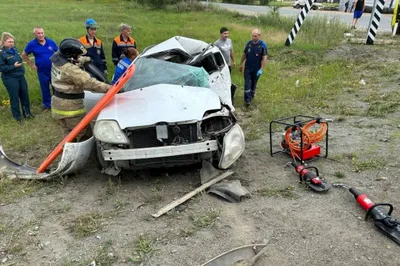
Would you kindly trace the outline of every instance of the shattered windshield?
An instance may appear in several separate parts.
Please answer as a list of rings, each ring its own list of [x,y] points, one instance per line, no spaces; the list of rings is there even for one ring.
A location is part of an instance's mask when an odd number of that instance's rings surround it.
[[[181,64],[174,63],[152,58],[139,58],[135,63],[136,69],[132,78],[127,82],[123,88],[123,91],[129,91],[158,84],[168,84],[185,86],[189,86],[210,88],[208,77],[208,73],[202,68]]]

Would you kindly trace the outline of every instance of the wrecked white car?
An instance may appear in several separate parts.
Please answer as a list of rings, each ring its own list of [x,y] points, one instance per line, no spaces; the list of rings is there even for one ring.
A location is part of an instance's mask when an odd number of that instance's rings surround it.
[[[115,175],[123,169],[136,169],[179,166],[201,162],[211,163],[221,169],[227,169],[241,156],[245,147],[245,140],[243,132],[236,120],[231,100],[231,83],[229,70],[219,49],[202,41],[181,37],[174,37],[166,41],[148,48],[134,61],[136,68],[134,75],[126,82],[122,89],[100,113],[92,123],[94,136],[87,141],[76,143],[65,143],[60,161],[56,169],[48,169],[42,173],[37,173],[37,170],[26,165],[21,165],[8,158],[0,145],[0,174],[5,174],[9,177],[24,179],[47,179],[72,173],[84,167],[94,145],[97,157],[105,173]],[[85,91],[85,106],[88,111],[102,98],[103,94]]]
[[[183,37],[174,37],[159,44],[146,48],[140,56],[133,62],[136,66],[136,72],[111,102],[99,114],[94,124],[93,133],[96,140],[95,146],[99,161],[105,173],[117,175],[122,169],[136,169],[178,166],[197,163],[207,159],[220,169],[227,169],[240,157],[245,147],[245,140],[243,132],[236,120],[230,94],[231,79],[228,67],[219,49],[202,41]],[[85,92],[85,107],[89,110],[103,96],[97,93]]]

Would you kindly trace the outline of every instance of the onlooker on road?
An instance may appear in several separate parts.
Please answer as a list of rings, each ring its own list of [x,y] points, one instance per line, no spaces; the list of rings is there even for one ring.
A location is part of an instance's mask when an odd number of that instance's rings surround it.
[[[262,74],[267,61],[267,44],[260,39],[261,33],[259,29],[254,29],[252,32],[252,40],[247,43],[244,50],[239,66],[240,73],[243,71],[243,63],[245,60],[244,75],[245,82],[244,89],[244,97],[246,106],[248,107],[253,99],[255,95],[257,84],[259,78]]]
[[[234,69],[236,65],[234,55],[232,42],[230,38],[229,37],[229,31],[226,27],[222,27],[220,30],[220,37],[219,39],[215,41],[214,45],[219,48],[222,53],[227,64],[228,64],[229,70],[231,73],[231,65]],[[235,84],[231,84],[231,93],[232,105],[234,101],[234,96],[236,89],[237,88]]]
[[[133,61],[139,54],[137,50],[135,48],[131,47],[126,49],[125,49],[123,53],[124,53],[125,57],[122,58],[118,63],[113,77],[112,84],[113,84],[122,76]]]
[[[107,79],[108,72],[107,71],[107,65],[102,43],[100,39],[96,38],[96,32],[99,27],[95,20],[91,19],[87,19],[85,23],[87,34],[79,39],[79,40],[83,45],[87,51],[86,56],[90,57],[93,63],[104,75]]]
[[[125,49],[126,49],[130,47],[137,49],[137,45],[135,40],[131,37],[130,37],[132,26],[131,26],[127,24],[122,24],[118,27],[120,27],[120,35],[114,38],[112,46],[112,60],[114,64],[116,66],[123,55],[124,48]]]
[[[35,117],[31,113],[29,99],[28,88],[26,80],[24,76],[25,70],[23,65],[22,58],[18,52],[17,48],[14,45],[14,38],[12,34],[7,32],[3,32],[1,38],[1,42],[4,44],[0,53],[0,72],[2,72],[2,76],[1,76],[3,83],[7,90],[9,95],[11,104],[10,103],[13,118],[19,122],[21,122],[20,100],[22,107],[22,116],[25,118],[31,118]]]
[[[44,31],[42,27],[36,26],[33,30],[33,34],[35,35],[35,39],[31,40],[26,46],[22,54],[21,53],[22,57],[27,63],[31,68],[37,71],[41,91],[43,107],[43,111],[49,111],[51,108],[51,95],[50,91],[51,77],[51,62],[49,58],[58,50],[58,46],[52,39],[45,37]],[[32,53],[36,59],[34,63],[30,60],[29,55]]]
[[[352,29],[356,29],[356,27],[355,27],[359,18],[361,18],[362,15],[364,11],[365,5],[365,0],[355,0],[355,2],[354,7],[355,5],[354,11],[352,25]]]
[[[61,41],[59,51],[50,58],[52,62],[52,84],[54,88],[54,94],[52,97],[52,117],[60,122],[65,134],[67,136],[85,115],[84,100],[84,90],[88,90],[98,92],[105,92],[112,86],[99,81],[92,77],[78,66],[80,56],[85,54],[86,50],[78,40],[72,38],[68,38]],[[80,132],[76,138],[77,141],[81,141],[91,136],[90,125]]]

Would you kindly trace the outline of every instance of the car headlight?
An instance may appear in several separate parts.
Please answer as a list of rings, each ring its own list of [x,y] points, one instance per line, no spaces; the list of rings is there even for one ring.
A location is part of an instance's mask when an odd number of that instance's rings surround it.
[[[94,135],[96,139],[102,142],[116,144],[129,144],[129,141],[125,134],[124,134],[120,128],[118,123],[116,121],[112,120],[98,120],[95,125],[94,128]]]
[[[228,133],[224,137],[223,142],[223,146],[222,155],[219,164],[219,168],[223,169],[227,169],[229,167],[240,157],[243,152],[245,148],[245,139],[244,134],[240,126],[237,124],[232,127]]]

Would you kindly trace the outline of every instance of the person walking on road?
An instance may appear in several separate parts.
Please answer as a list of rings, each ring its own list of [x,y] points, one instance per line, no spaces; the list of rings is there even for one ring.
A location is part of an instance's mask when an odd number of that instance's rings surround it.
[[[44,29],[38,26],[33,29],[33,34],[35,35],[35,39],[31,40],[26,46],[21,56],[33,70],[37,71],[38,78],[41,90],[42,101],[43,107],[43,111],[49,111],[51,108],[51,94],[50,90],[51,78],[51,64],[50,57],[58,50],[58,46],[52,39],[45,37]],[[30,61],[29,54],[33,54],[35,58],[34,62]]]
[[[24,75],[25,71],[23,64],[22,58],[14,44],[14,38],[12,34],[7,32],[2,32],[1,41],[3,45],[0,52],[0,69],[2,81],[8,92],[10,99],[10,105],[13,118],[20,123],[22,122],[22,117],[27,119],[35,117],[31,114],[27,82]],[[22,112],[21,116],[20,103],[21,101]]]
[[[54,94],[52,97],[52,117],[58,121],[63,129],[65,135],[68,135],[78,123],[82,120],[86,113],[84,105],[84,90],[88,90],[96,92],[107,92],[111,85],[99,81],[92,77],[77,65],[81,64],[80,57],[86,53],[86,48],[77,40],[72,38],[68,38],[61,41],[59,51],[50,58],[52,62],[52,84],[54,88]],[[77,141],[83,141],[91,136],[90,126],[88,126],[80,132],[76,138]]]
[[[261,33],[259,29],[254,29],[252,32],[252,39],[246,45],[240,62],[239,67],[240,72],[243,72],[243,64],[245,61],[244,72],[244,78],[245,82],[244,89],[244,98],[246,107],[248,107],[253,99],[254,99],[258,80],[262,74],[265,66],[267,62],[267,44],[260,39]]]
[[[359,18],[361,18],[362,15],[364,11],[365,7],[365,0],[355,0],[355,2],[354,7],[355,5],[354,11],[352,25],[352,29],[356,29],[356,27],[355,27]]]

